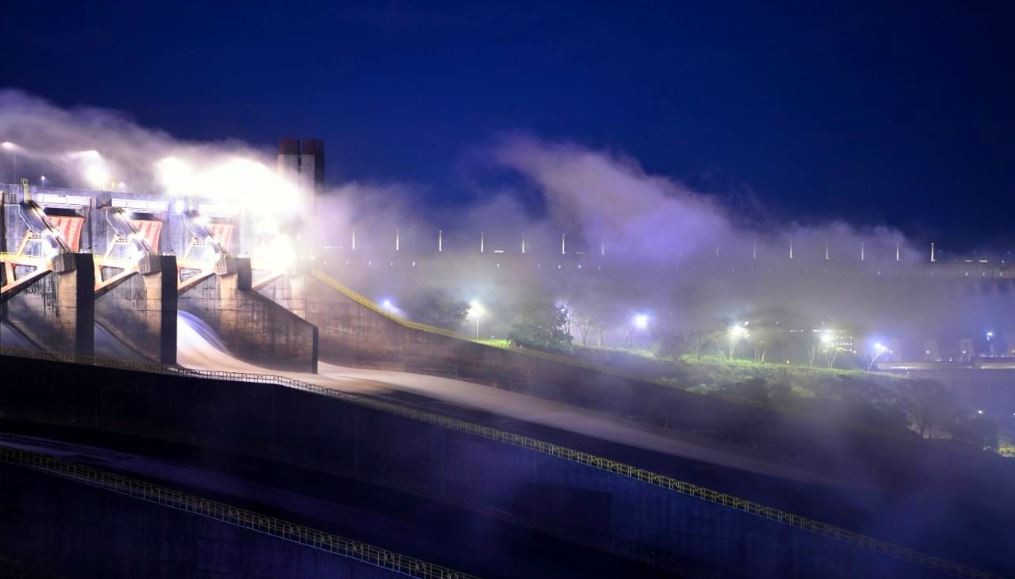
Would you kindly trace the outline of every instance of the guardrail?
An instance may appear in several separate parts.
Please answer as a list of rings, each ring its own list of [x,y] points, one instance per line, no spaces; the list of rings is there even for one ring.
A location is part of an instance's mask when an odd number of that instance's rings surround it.
[[[314,278],[349,298],[358,304],[387,319],[403,327],[416,330],[471,342],[470,338],[462,334],[448,330],[416,322],[394,315],[380,307],[375,302],[336,280],[327,274],[318,270],[313,270],[309,273]]]
[[[339,391],[286,376],[199,370],[42,352],[0,348],[0,354],[71,363],[80,363],[135,371],[229,381],[268,384],[295,389],[340,400],[393,415],[534,451],[649,484],[779,523],[817,535],[831,538],[847,544],[957,577],[981,579],[992,579],[998,576],[912,549],[871,537],[765,505],[610,459],[521,435],[492,428],[436,413],[419,410],[394,403]]]
[[[421,579],[469,579],[473,576],[385,549],[245,509],[90,467],[55,459],[48,456],[7,447],[0,446],[0,462],[18,466],[185,512],[205,517],[274,537]]]

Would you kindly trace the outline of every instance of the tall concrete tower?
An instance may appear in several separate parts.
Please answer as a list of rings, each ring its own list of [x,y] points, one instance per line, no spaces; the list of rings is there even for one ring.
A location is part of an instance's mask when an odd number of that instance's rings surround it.
[[[302,139],[288,138],[280,141],[277,163],[278,171],[281,176],[294,182],[309,195],[305,205],[306,215],[314,215],[318,209],[317,197],[324,189],[325,162],[323,141],[319,139]],[[322,232],[311,227],[296,233],[296,240],[313,254],[319,244]]]
[[[323,190],[325,171],[324,142],[319,139],[301,139],[288,138],[280,141],[278,157],[278,170],[281,175],[292,179],[302,187],[316,194]]]

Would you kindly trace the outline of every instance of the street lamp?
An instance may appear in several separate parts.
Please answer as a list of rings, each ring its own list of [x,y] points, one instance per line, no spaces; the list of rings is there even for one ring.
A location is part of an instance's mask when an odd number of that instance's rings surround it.
[[[630,324],[637,333],[647,333],[651,320],[650,316],[646,313],[637,313],[632,316]],[[629,330],[627,333],[627,339],[628,345],[632,348],[634,348],[636,339],[634,333]]]
[[[816,355],[820,352],[824,357],[828,368],[834,367],[839,351],[834,330],[825,328],[827,329],[820,330],[819,337],[819,346],[812,351],[811,358],[811,365],[813,365]]]
[[[9,151],[11,156],[12,170],[12,178],[11,183],[15,183],[17,180],[16,155],[17,145],[8,141],[4,141],[0,146],[5,150]]]
[[[647,314],[640,313],[634,315],[632,319],[632,323],[635,328],[639,330],[644,330],[648,328],[649,323],[650,319]]]
[[[737,324],[733,324],[729,329],[727,333],[729,341],[729,359],[732,360],[734,356],[736,347],[739,342],[740,341],[749,337],[749,333],[745,325]]]
[[[475,322],[475,336],[476,340],[480,340],[480,319],[485,312],[485,310],[481,303],[477,300],[472,300],[469,305],[470,305],[469,316],[473,318]]]
[[[821,345],[827,348],[833,345],[835,341],[832,331],[828,330],[821,331],[820,337]]]
[[[45,188],[46,184],[46,177],[45,175],[41,175],[40,178],[42,187]]]
[[[876,342],[873,347],[875,353],[867,367],[867,371],[870,371],[878,358],[883,354],[887,353],[891,353],[892,351],[880,342]]]

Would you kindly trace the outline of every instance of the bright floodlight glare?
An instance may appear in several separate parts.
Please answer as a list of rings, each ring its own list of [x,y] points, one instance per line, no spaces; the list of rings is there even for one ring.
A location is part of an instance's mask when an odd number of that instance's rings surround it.
[[[296,253],[291,239],[284,235],[277,235],[252,251],[251,260],[255,267],[277,273],[284,273],[296,262]],[[200,216],[194,220],[206,227],[210,223],[206,216]]]
[[[475,339],[480,340],[480,320],[485,312],[485,310],[481,303],[477,299],[472,299],[469,304],[470,308],[468,313],[468,317],[473,319],[475,323]]]
[[[995,336],[993,331],[987,331],[986,333],[986,337],[989,339]]]
[[[636,314],[632,320],[633,325],[638,329],[643,330],[648,328],[649,322],[649,316],[646,314]]]
[[[185,162],[175,157],[165,157],[155,164],[158,181],[165,189],[169,195],[180,195],[193,192],[191,190],[194,186],[194,174],[192,168]]]
[[[387,311],[392,311],[394,307],[392,301],[389,299],[383,299],[381,304],[383,308]]]
[[[832,345],[834,342],[834,338],[830,330],[826,330],[820,333],[820,340],[823,345],[828,346]]]
[[[744,339],[748,337],[748,330],[742,325],[738,324],[734,324],[729,328],[728,333],[730,338],[734,340]]]
[[[13,143],[8,141],[4,141],[0,146],[1,147],[6,150],[12,150],[16,148],[16,145]]]
[[[979,415],[983,415],[984,411],[981,409],[979,410],[977,410],[977,412]]]
[[[86,169],[85,174],[85,178],[91,187],[100,188],[104,186],[108,183],[108,173],[105,168],[98,164],[93,164]]]
[[[67,156],[72,159],[79,160],[100,160],[102,157],[100,153],[96,150],[92,149],[93,150],[88,150],[74,151],[67,153]]]

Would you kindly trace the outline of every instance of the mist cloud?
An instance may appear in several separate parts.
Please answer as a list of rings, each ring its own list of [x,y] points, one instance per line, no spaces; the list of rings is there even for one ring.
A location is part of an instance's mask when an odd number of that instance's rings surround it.
[[[647,172],[638,161],[622,153],[592,149],[575,142],[513,132],[475,149],[471,159],[523,185],[506,185],[498,178],[470,180],[478,201],[440,211],[429,207],[425,185],[397,182],[338,182],[319,194],[314,208],[274,174],[272,153],[234,140],[204,143],[181,140],[159,130],[142,127],[121,113],[93,108],[61,108],[19,91],[0,91],[0,139],[18,144],[19,174],[53,174],[52,184],[95,189],[96,171],[113,185],[124,182],[128,191],[181,193],[198,191],[228,203],[243,204],[280,228],[310,226],[317,236],[299,235],[300,240],[314,239],[340,253],[342,262],[394,267],[396,253],[410,267],[428,267],[440,248],[445,267],[422,274],[350,267],[341,274],[370,294],[407,295],[424,287],[443,286],[466,298],[477,297],[505,304],[516,302],[521,294],[534,293],[581,308],[598,310],[620,325],[635,311],[665,312],[672,327],[714,324],[715,320],[761,309],[784,308],[814,319],[923,335],[937,326],[967,324],[977,316],[953,307],[947,321],[948,295],[927,288],[923,277],[880,283],[881,271],[927,261],[926,252],[911,245],[900,232],[886,225],[859,228],[842,221],[815,224],[777,223],[769,218],[753,222],[735,215],[714,196],[703,194],[676,179]],[[561,275],[565,236],[567,254],[585,253],[588,267],[606,267],[600,275]],[[545,210],[533,210],[525,201],[535,190]],[[482,246],[491,267],[476,266]],[[510,262],[522,252],[523,241],[532,259]],[[447,266],[455,257],[467,258],[461,267]],[[971,306],[983,311],[992,306],[973,301]],[[353,232],[357,238],[356,254],[351,253]]]
[[[723,210],[711,200],[695,193],[676,181],[646,174],[634,159],[594,151],[569,143],[544,141],[533,137],[513,136],[500,141],[492,150],[493,158],[502,166],[521,173],[539,187],[544,195],[551,219],[560,227],[580,235],[587,246],[596,247],[608,242],[613,252],[645,259],[677,259],[709,247],[731,236],[730,224]]]

